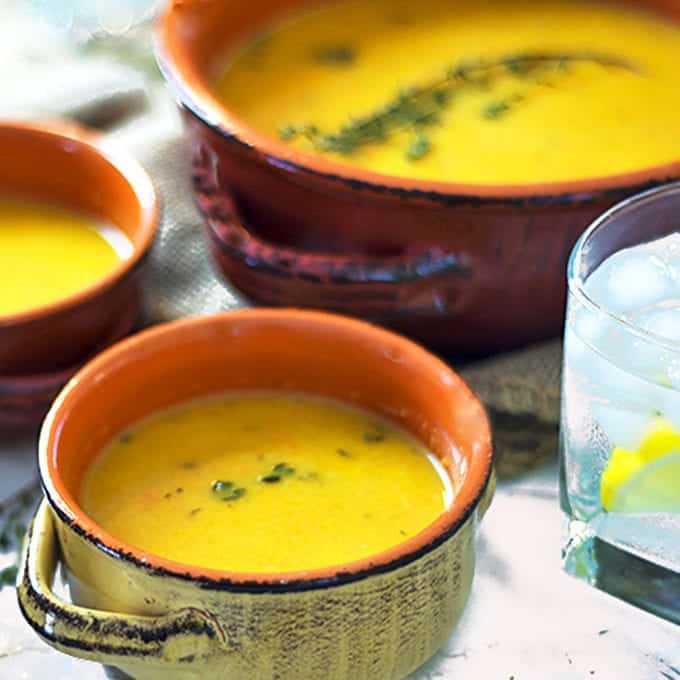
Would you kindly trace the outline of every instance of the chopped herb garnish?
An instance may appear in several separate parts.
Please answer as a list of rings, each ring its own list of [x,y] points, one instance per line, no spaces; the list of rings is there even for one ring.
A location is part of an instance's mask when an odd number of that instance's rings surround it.
[[[203,510],[200,507],[198,508],[193,508],[189,513],[190,516],[194,516]]]
[[[639,73],[635,66],[626,60],[613,56],[585,51],[570,53],[532,53],[508,55],[492,61],[477,60],[461,62],[444,70],[443,75],[424,85],[402,89],[393,99],[371,114],[354,118],[334,132],[323,132],[313,125],[286,125],[280,129],[280,137],[289,142],[300,136],[306,137],[317,151],[349,155],[361,147],[382,142],[402,131],[418,131],[420,127],[441,124],[441,113],[455,101],[459,93],[471,88],[476,91],[489,89],[499,80],[512,78],[534,87],[541,87],[541,81],[552,82],[545,77],[558,75],[568,69],[571,64],[594,63],[606,68],[617,68]],[[414,161],[423,157],[431,148],[430,139],[417,134],[406,149],[407,158]],[[351,50],[336,47],[323,54],[336,65],[353,58]],[[508,112],[511,106],[495,102],[482,112],[485,118],[493,120]]]
[[[246,488],[240,487],[233,490],[230,496],[224,499],[229,501],[232,500],[236,500],[244,496],[247,492]]]
[[[228,481],[217,480],[212,486],[213,492],[220,500],[229,501],[237,500],[245,495],[247,490],[245,488],[241,487],[234,488],[234,484],[232,482]]]
[[[402,536],[407,536],[407,532],[401,529],[399,531]]]
[[[269,475],[260,476],[257,481],[261,483],[265,483],[269,484],[281,482],[281,476],[276,474],[267,474]]]
[[[212,491],[220,500],[229,501],[237,500],[246,494],[246,489],[242,487],[234,488],[234,483],[230,481],[216,480],[212,485]]]
[[[318,63],[326,66],[339,67],[345,68],[350,66],[355,62],[357,55],[356,49],[347,45],[329,45],[319,47],[314,50],[313,55],[314,60]]]
[[[352,454],[348,451],[347,450],[342,448],[338,448],[336,451],[338,455],[342,456],[340,457],[348,458],[352,457]]]
[[[506,100],[501,100],[488,104],[483,110],[483,114],[485,118],[493,120],[501,117],[511,109],[511,104]]]
[[[287,141],[293,139],[299,132],[297,127],[291,125],[287,125],[280,128],[279,132],[279,136],[282,140]],[[244,425],[244,431],[246,428]]]
[[[434,102],[439,106],[443,106],[449,103],[451,97],[451,93],[445,90],[435,90],[432,95]]]
[[[126,444],[130,443],[133,439],[133,435],[130,433],[124,433],[120,435],[118,439],[119,443]]]
[[[284,476],[289,476],[295,474],[295,468],[289,466],[285,463],[277,463],[272,470],[273,474],[276,474]]]
[[[407,149],[406,154],[407,159],[411,161],[415,161],[424,157],[431,149],[431,143],[428,137],[419,131],[417,133]]]
[[[213,491],[219,493],[225,491],[229,491],[233,488],[234,484],[230,481],[216,480],[212,485]]]
[[[170,499],[172,497],[172,493],[170,492],[168,492],[164,494],[164,498],[166,499]]]
[[[177,495],[178,494],[183,493],[184,489],[182,487],[178,487],[176,490]]]
[[[377,443],[381,442],[385,440],[385,433],[381,431],[377,430],[375,431],[369,431],[364,433],[363,438],[364,442],[369,443]]]
[[[197,466],[196,462],[188,461],[180,464],[180,468],[187,470],[195,469]]]

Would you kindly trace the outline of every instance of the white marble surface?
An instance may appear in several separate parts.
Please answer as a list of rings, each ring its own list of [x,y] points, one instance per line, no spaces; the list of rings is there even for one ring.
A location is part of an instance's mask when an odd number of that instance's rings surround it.
[[[632,607],[567,576],[560,568],[561,522],[557,492],[556,469],[553,465],[513,481],[500,483],[492,506],[485,519],[479,537],[479,560],[471,598],[460,625],[441,652],[414,675],[411,680],[470,678],[485,680],[615,680],[680,679],[680,628]],[[0,592],[0,680],[98,680],[106,677],[102,667],[60,655],[42,643],[22,621],[12,587]],[[34,456],[27,450],[23,477],[30,477]],[[0,566],[12,557],[8,555],[0,556]],[[5,455],[0,451],[4,471]]]

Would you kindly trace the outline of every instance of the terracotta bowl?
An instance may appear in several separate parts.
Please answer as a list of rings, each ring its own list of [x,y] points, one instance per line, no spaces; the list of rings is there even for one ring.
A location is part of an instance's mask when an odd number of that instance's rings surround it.
[[[19,432],[35,429],[43,420],[56,396],[68,381],[82,365],[100,351],[118,341],[133,331],[141,315],[141,311],[136,302],[121,316],[116,327],[89,356],[83,358],[78,364],[55,371],[30,375],[0,375],[0,432],[4,434],[14,431]]]
[[[213,249],[224,275],[255,301],[277,305],[289,304],[328,308],[369,318],[404,331],[440,350],[476,354],[505,349],[559,334],[564,320],[566,260],[577,237],[598,214],[625,197],[680,175],[680,162],[629,174],[584,181],[516,186],[480,186],[406,179],[374,174],[291,148],[275,138],[260,134],[216,99],[211,83],[225,51],[274,18],[307,5],[307,0],[254,0],[247,2],[176,0],[168,2],[157,29],[157,56],[161,68],[182,109],[190,144],[196,193],[213,238]],[[638,4],[680,19],[676,0],[638,0]],[[233,216],[231,196],[241,216]]]
[[[45,497],[28,538],[19,579],[19,600],[25,618],[45,641],[65,653],[118,667],[138,679],[185,678],[262,680],[274,677],[284,680],[371,678],[377,680],[403,677],[425,661],[445,641],[463,611],[474,572],[476,527],[493,491],[489,424],[481,404],[460,378],[443,363],[412,342],[366,323],[319,312],[246,310],[175,322],[138,334],[104,352],[78,373],[57,399],[44,424],[39,445],[39,466]],[[404,425],[440,457],[457,490],[453,504],[422,532],[391,549],[355,562],[303,572],[260,574],[222,572],[174,562],[141,551],[108,534],[82,511],[75,499],[84,471],[111,437],[148,414],[185,400],[222,391],[256,388],[298,390],[342,399],[374,410]],[[50,589],[59,555],[69,579],[73,604],[62,601]]]
[[[5,122],[0,124],[0,194],[34,197],[70,207],[110,222],[123,231],[133,244],[134,253],[108,275],[82,291],[52,304],[21,313],[0,317],[0,380],[67,373],[69,368],[81,363],[116,335],[120,335],[123,323],[129,324],[124,332],[129,332],[134,324],[129,322],[130,309],[141,309],[141,272],[157,226],[158,206],[152,185],[146,173],[132,160],[119,154],[95,134],[72,125],[56,123],[37,124]],[[4,393],[0,386],[0,402]]]

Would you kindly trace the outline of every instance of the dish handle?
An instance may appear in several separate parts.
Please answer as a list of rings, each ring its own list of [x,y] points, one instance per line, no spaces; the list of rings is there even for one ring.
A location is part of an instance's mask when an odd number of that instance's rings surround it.
[[[198,196],[197,203],[206,221],[210,233],[214,251],[244,263],[252,270],[261,269],[269,273],[288,278],[292,277],[311,282],[331,282],[335,284],[354,283],[378,283],[383,285],[416,283],[424,279],[454,277],[464,281],[473,275],[473,268],[464,256],[435,246],[416,252],[382,256],[363,253],[322,253],[287,245],[276,244],[261,236],[245,222],[241,215],[233,196],[223,189],[206,191],[199,176],[196,180]]]
[[[45,642],[69,655],[113,666],[127,665],[135,661],[143,661],[177,668],[216,654],[224,654],[228,646],[225,634],[218,621],[210,614],[198,608],[188,607],[160,616],[140,616],[89,609],[63,601],[52,591],[58,556],[58,549],[53,514],[47,502],[43,499],[26,537],[22,557],[17,590],[20,608],[27,621]]]

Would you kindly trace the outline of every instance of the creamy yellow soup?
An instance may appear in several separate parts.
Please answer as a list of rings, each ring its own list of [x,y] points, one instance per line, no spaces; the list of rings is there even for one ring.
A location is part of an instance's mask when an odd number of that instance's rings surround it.
[[[680,27],[667,20],[611,5],[563,0],[420,0],[345,0],[281,21],[231,55],[215,86],[222,101],[254,128],[282,139],[289,145],[379,173],[432,180],[489,184],[573,180],[633,171],[680,159]]]
[[[98,223],[95,219],[57,206],[23,199],[0,197],[0,315],[7,315],[31,310],[67,297],[95,283],[113,270],[125,258],[131,254],[132,245],[122,232],[112,226]]]
[[[156,415],[120,435],[98,457],[87,472],[78,494],[83,510],[112,535],[140,549],[182,563],[216,569],[243,572],[295,571],[338,565],[375,554],[406,540],[434,521],[452,500],[453,488],[440,462],[403,429],[375,415],[331,400],[297,394],[253,392],[191,402]]]

